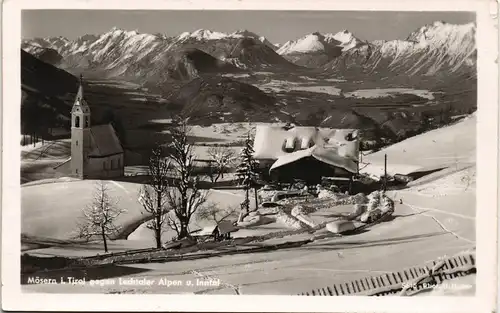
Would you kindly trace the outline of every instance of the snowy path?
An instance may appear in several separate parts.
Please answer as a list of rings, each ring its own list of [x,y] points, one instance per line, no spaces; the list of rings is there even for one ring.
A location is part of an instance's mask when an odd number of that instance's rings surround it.
[[[423,207],[419,207],[408,203],[404,203],[407,205],[413,209],[414,209],[421,212],[430,211],[432,211],[442,213],[444,214],[462,218],[467,219],[474,221],[475,221],[475,217],[468,216],[466,215],[449,212],[446,211],[433,208]]]
[[[456,214],[440,210],[429,208],[424,208],[412,206],[411,204],[407,204],[409,207],[422,214],[422,215],[430,217],[440,225],[443,230],[454,235],[457,238],[470,243],[475,244],[475,241],[470,240],[461,236],[448,228],[434,216],[430,214],[427,214],[424,212],[429,211],[433,211],[438,212],[463,218],[475,220],[475,219],[468,216]]]

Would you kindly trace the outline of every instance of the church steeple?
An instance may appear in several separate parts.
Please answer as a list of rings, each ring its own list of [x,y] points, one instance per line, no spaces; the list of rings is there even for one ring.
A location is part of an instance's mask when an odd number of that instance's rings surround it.
[[[77,101],[83,99],[83,76],[84,75],[80,74],[79,81],[79,86],[76,98]]]
[[[78,89],[74,102],[73,107],[71,112],[72,114],[77,112],[88,113],[90,116],[90,109],[84,97],[83,88],[83,76],[84,75],[80,74],[80,80]]]
[[[88,162],[88,154],[90,149],[91,139],[90,135],[91,127],[91,114],[90,109],[85,99],[83,89],[83,78],[80,74],[80,80],[78,89],[71,112],[71,138],[72,142],[71,151],[71,164],[72,174],[81,177],[86,176],[85,172]]]

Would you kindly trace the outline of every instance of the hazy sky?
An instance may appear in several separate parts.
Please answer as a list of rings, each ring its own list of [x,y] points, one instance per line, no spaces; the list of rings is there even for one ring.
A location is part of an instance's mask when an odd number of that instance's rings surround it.
[[[325,11],[143,11],[65,10],[32,10],[22,12],[22,39],[37,37],[62,36],[72,39],[85,34],[97,34],[105,32],[115,26],[128,30],[136,30],[142,33],[161,33],[174,36],[186,31],[193,31],[201,28],[225,32],[231,32],[241,29],[247,29],[264,36],[274,43],[282,43],[315,31],[333,33],[345,29],[349,30],[360,39],[370,41],[378,39],[405,39],[409,33],[424,25],[438,20],[453,23],[461,24],[475,21],[475,12],[423,12]]]

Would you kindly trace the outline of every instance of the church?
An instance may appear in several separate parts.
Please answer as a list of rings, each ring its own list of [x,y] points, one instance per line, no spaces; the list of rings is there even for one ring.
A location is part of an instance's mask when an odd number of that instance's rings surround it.
[[[71,157],[70,162],[71,176],[91,179],[119,177],[124,175],[124,151],[116,132],[111,124],[97,125],[91,125],[91,112],[83,93],[83,79],[80,75],[80,84],[71,112]]]

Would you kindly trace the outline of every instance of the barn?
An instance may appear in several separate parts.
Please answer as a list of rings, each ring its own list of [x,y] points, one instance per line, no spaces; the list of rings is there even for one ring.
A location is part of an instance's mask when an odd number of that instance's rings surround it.
[[[359,131],[354,129],[336,129],[312,127],[288,127],[264,125],[258,125],[254,142],[254,156],[270,180],[277,182],[291,182],[298,179],[311,184],[316,184],[326,177],[333,177],[348,180],[358,172],[359,138]]]

